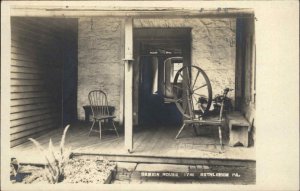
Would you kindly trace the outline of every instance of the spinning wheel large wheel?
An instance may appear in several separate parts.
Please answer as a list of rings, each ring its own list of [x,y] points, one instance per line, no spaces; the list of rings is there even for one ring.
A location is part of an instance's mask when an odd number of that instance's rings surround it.
[[[175,99],[175,103],[177,107],[184,117],[189,119],[193,119],[197,117],[205,116],[208,112],[211,105],[212,99],[212,90],[210,82],[207,76],[204,71],[200,68],[196,66],[184,66],[176,73],[173,84],[173,92]]]

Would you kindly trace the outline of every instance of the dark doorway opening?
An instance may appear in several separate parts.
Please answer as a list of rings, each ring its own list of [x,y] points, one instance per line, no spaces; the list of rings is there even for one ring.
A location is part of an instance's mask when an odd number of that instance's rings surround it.
[[[191,28],[140,28],[134,30],[134,39],[136,63],[137,67],[135,71],[134,78],[135,78],[134,91],[138,96],[138,100],[134,100],[134,104],[138,104],[135,108],[138,120],[138,124],[143,126],[160,125],[168,126],[181,124],[182,120],[182,116],[174,103],[165,102],[165,98],[168,90],[172,89],[170,87],[174,79],[172,79],[179,67],[190,65],[190,36]],[[183,63],[176,63],[177,66],[167,67],[166,60],[171,57],[183,57]]]
[[[73,18],[21,17],[11,17],[11,77],[11,128],[10,126],[11,134],[10,138],[12,147],[22,143],[28,141],[28,138],[34,138],[44,134],[49,131],[66,125],[75,122],[77,118],[76,106],[77,98],[77,67],[78,63],[77,59],[78,23],[78,19]]]

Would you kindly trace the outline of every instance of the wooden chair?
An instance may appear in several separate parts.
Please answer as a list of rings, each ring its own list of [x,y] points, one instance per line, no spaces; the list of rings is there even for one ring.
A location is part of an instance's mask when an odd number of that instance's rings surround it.
[[[102,131],[107,130],[112,130],[116,132],[118,138],[119,136],[118,132],[114,123],[114,120],[115,116],[110,113],[107,99],[107,95],[101,90],[94,90],[90,92],[89,92],[88,96],[92,113],[93,119],[93,123],[91,127],[89,132],[89,136],[92,131],[99,132],[99,136],[101,141]],[[109,122],[112,123],[113,128],[106,129],[102,129],[101,121],[105,122]],[[92,129],[97,121],[99,124],[99,131],[95,130]]]

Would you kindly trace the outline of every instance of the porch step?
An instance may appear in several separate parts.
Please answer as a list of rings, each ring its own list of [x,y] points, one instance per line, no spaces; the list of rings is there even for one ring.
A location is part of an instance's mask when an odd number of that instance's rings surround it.
[[[145,172],[149,173],[154,172],[187,172],[189,168],[187,165],[181,165],[163,164],[139,164],[136,169],[137,172]]]
[[[138,164],[135,171],[144,172],[154,172],[152,171],[159,172],[185,172],[194,171],[198,170],[201,171],[204,169],[209,169],[209,166],[205,165],[184,165],[166,164]]]

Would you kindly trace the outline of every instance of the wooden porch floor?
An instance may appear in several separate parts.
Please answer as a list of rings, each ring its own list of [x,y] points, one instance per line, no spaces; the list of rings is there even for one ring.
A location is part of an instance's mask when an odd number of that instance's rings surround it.
[[[220,148],[217,128],[203,129],[199,129],[199,136],[195,136],[193,129],[189,128],[184,129],[179,139],[175,140],[175,136],[179,128],[174,126],[170,127],[149,127],[140,128],[134,131],[134,152],[130,154],[124,149],[124,133],[120,131],[120,136],[118,139],[113,132],[109,132],[102,134],[102,140],[99,140],[98,133],[91,133],[90,138],[88,135],[90,124],[78,123],[70,126],[66,139],[66,147],[71,147],[73,153],[82,154],[89,154],[123,156],[134,156],[141,157],[145,156],[158,157],[185,158],[214,159],[252,160],[250,161],[255,161],[255,149],[253,146],[248,148],[242,147],[232,147],[226,146],[229,140],[224,141],[225,145],[223,154],[218,152]],[[19,162],[26,163],[44,163],[44,159],[39,153],[35,146],[30,142],[26,142],[11,149],[11,156],[16,157]],[[44,148],[48,148],[49,139],[51,138],[55,148],[59,146],[63,130],[64,129],[55,129],[35,139],[39,141]]]

